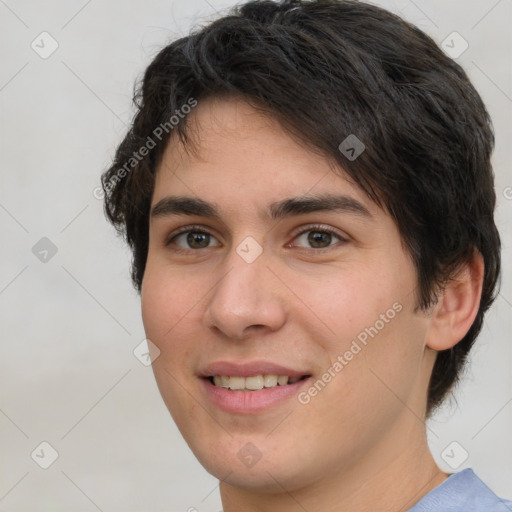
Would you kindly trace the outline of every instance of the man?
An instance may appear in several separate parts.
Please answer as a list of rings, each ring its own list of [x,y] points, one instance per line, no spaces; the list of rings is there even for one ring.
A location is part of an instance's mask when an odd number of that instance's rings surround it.
[[[219,478],[224,511],[482,511],[512,511],[512,503],[496,497],[470,469],[451,476],[439,470],[427,446],[425,421],[453,387],[495,295],[500,269],[500,240],[493,218],[495,198],[490,157],[494,142],[488,113],[463,70],[443,53],[428,36],[391,13],[360,1],[249,1],[229,15],[164,48],[147,69],[137,101],[138,109],[132,128],[119,147],[113,164],[103,177],[106,213],[134,250],[132,278],[141,295],[143,323],[155,357],[153,368],[162,397],[190,448],[207,471]]]

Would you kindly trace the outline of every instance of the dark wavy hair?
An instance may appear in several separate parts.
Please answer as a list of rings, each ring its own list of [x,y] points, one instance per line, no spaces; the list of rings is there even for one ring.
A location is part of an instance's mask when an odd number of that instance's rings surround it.
[[[458,381],[468,353],[482,327],[484,315],[496,297],[500,273],[500,239],[493,217],[495,203],[494,178],[490,160],[495,141],[490,118],[482,101],[463,69],[440,50],[433,40],[417,28],[382,8],[352,0],[255,0],[239,5],[226,15],[163,48],[148,67],[133,97],[137,110],[128,133],[118,147],[111,167],[102,175],[106,216],[133,250],[132,281],[140,293],[148,251],[149,214],[156,170],[169,137],[176,136],[185,144],[191,144],[186,117],[170,128],[169,122],[191,98],[198,102],[209,96],[238,96],[275,117],[289,134],[314,150],[336,161],[376,204],[391,213],[417,270],[417,309],[426,310],[436,302],[436,295],[445,283],[479,250],[486,264],[479,313],[465,337],[451,349],[438,353],[428,389],[427,415],[431,414]],[[366,150],[352,162],[337,147],[351,133],[365,143]],[[139,154],[150,139],[153,146],[142,159]]]

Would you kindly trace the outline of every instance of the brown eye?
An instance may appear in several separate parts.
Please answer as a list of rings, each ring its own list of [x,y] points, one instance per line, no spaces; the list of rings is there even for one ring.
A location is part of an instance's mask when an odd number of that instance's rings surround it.
[[[203,248],[208,247],[210,239],[210,235],[206,233],[192,232],[187,234],[186,238],[188,246],[194,249],[199,249]]]
[[[324,248],[329,246],[332,239],[332,234],[330,233],[318,231],[310,231],[308,237],[308,242],[312,247],[319,248]]]
[[[191,230],[187,231],[184,231],[170,238],[166,245],[169,246],[173,244],[184,250],[197,250],[219,245],[215,238],[208,232],[197,230]],[[213,242],[217,242],[213,245],[209,245]]]
[[[315,228],[311,227],[308,229],[304,230],[295,238],[295,242],[293,244],[299,247],[309,249],[326,249],[336,245],[339,242],[346,242],[347,240],[329,229],[317,227]]]

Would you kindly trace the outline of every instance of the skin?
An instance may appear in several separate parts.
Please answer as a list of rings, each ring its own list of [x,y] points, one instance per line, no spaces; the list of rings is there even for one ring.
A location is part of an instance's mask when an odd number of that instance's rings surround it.
[[[172,137],[157,171],[152,206],[168,195],[197,197],[219,206],[221,220],[183,214],[151,217],[148,259],[142,286],[142,312],[146,335],[161,351],[152,366],[162,397],[185,440],[205,469],[221,480],[220,489],[224,512],[281,511],[405,511],[448,477],[436,465],[427,445],[425,419],[426,393],[437,350],[450,348],[467,333],[478,309],[484,265],[478,254],[445,288],[436,305],[428,312],[415,311],[416,271],[392,218],[349,181],[342,169],[289,136],[275,119],[254,109],[240,99],[212,98],[202,101],[187,119],[197,152],[188,151]],[[315,381],[349,348],[352,341],[397,303],[402,308],[308,404],[301,404],[295,397],[256,415],[229,414],[214,406],[205,394],[198,373],[205,364],[220,360],[266,360],[310,373]],[[269,204],[286,198],[331,193],[353,197],[368,209],[370,217],[347,212],[322,211],[292,216],[276,221],[266,216]],[[205,247],[189,246],[186,235],[172,239],[178,229],[195,224],[211,233]],[[264,251],[253,263],[246,263],[235,250],[248,235],[254,238]],[[236,455],[249,441],[258,449],[262,458],[252,467],[245,466]],[[320,248],[308,242],[308,233],[321,231],[315,224],[332,229],[341,237],[324,235]]]

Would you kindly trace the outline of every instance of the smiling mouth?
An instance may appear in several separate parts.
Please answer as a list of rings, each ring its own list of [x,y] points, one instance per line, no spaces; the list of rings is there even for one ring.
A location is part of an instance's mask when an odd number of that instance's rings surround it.
[[[256,375],[247,377],[235,376],[211,376],[207,378],[214,386],[234,391],[259,391],[268,388],[274,388],[280,386],[285,386],[294,384],[299,381],[304,380],[310,377],[310,375],[306,375],[297,377],[290,377],[286,375],[279,375],[267,374],[265,375]]]

